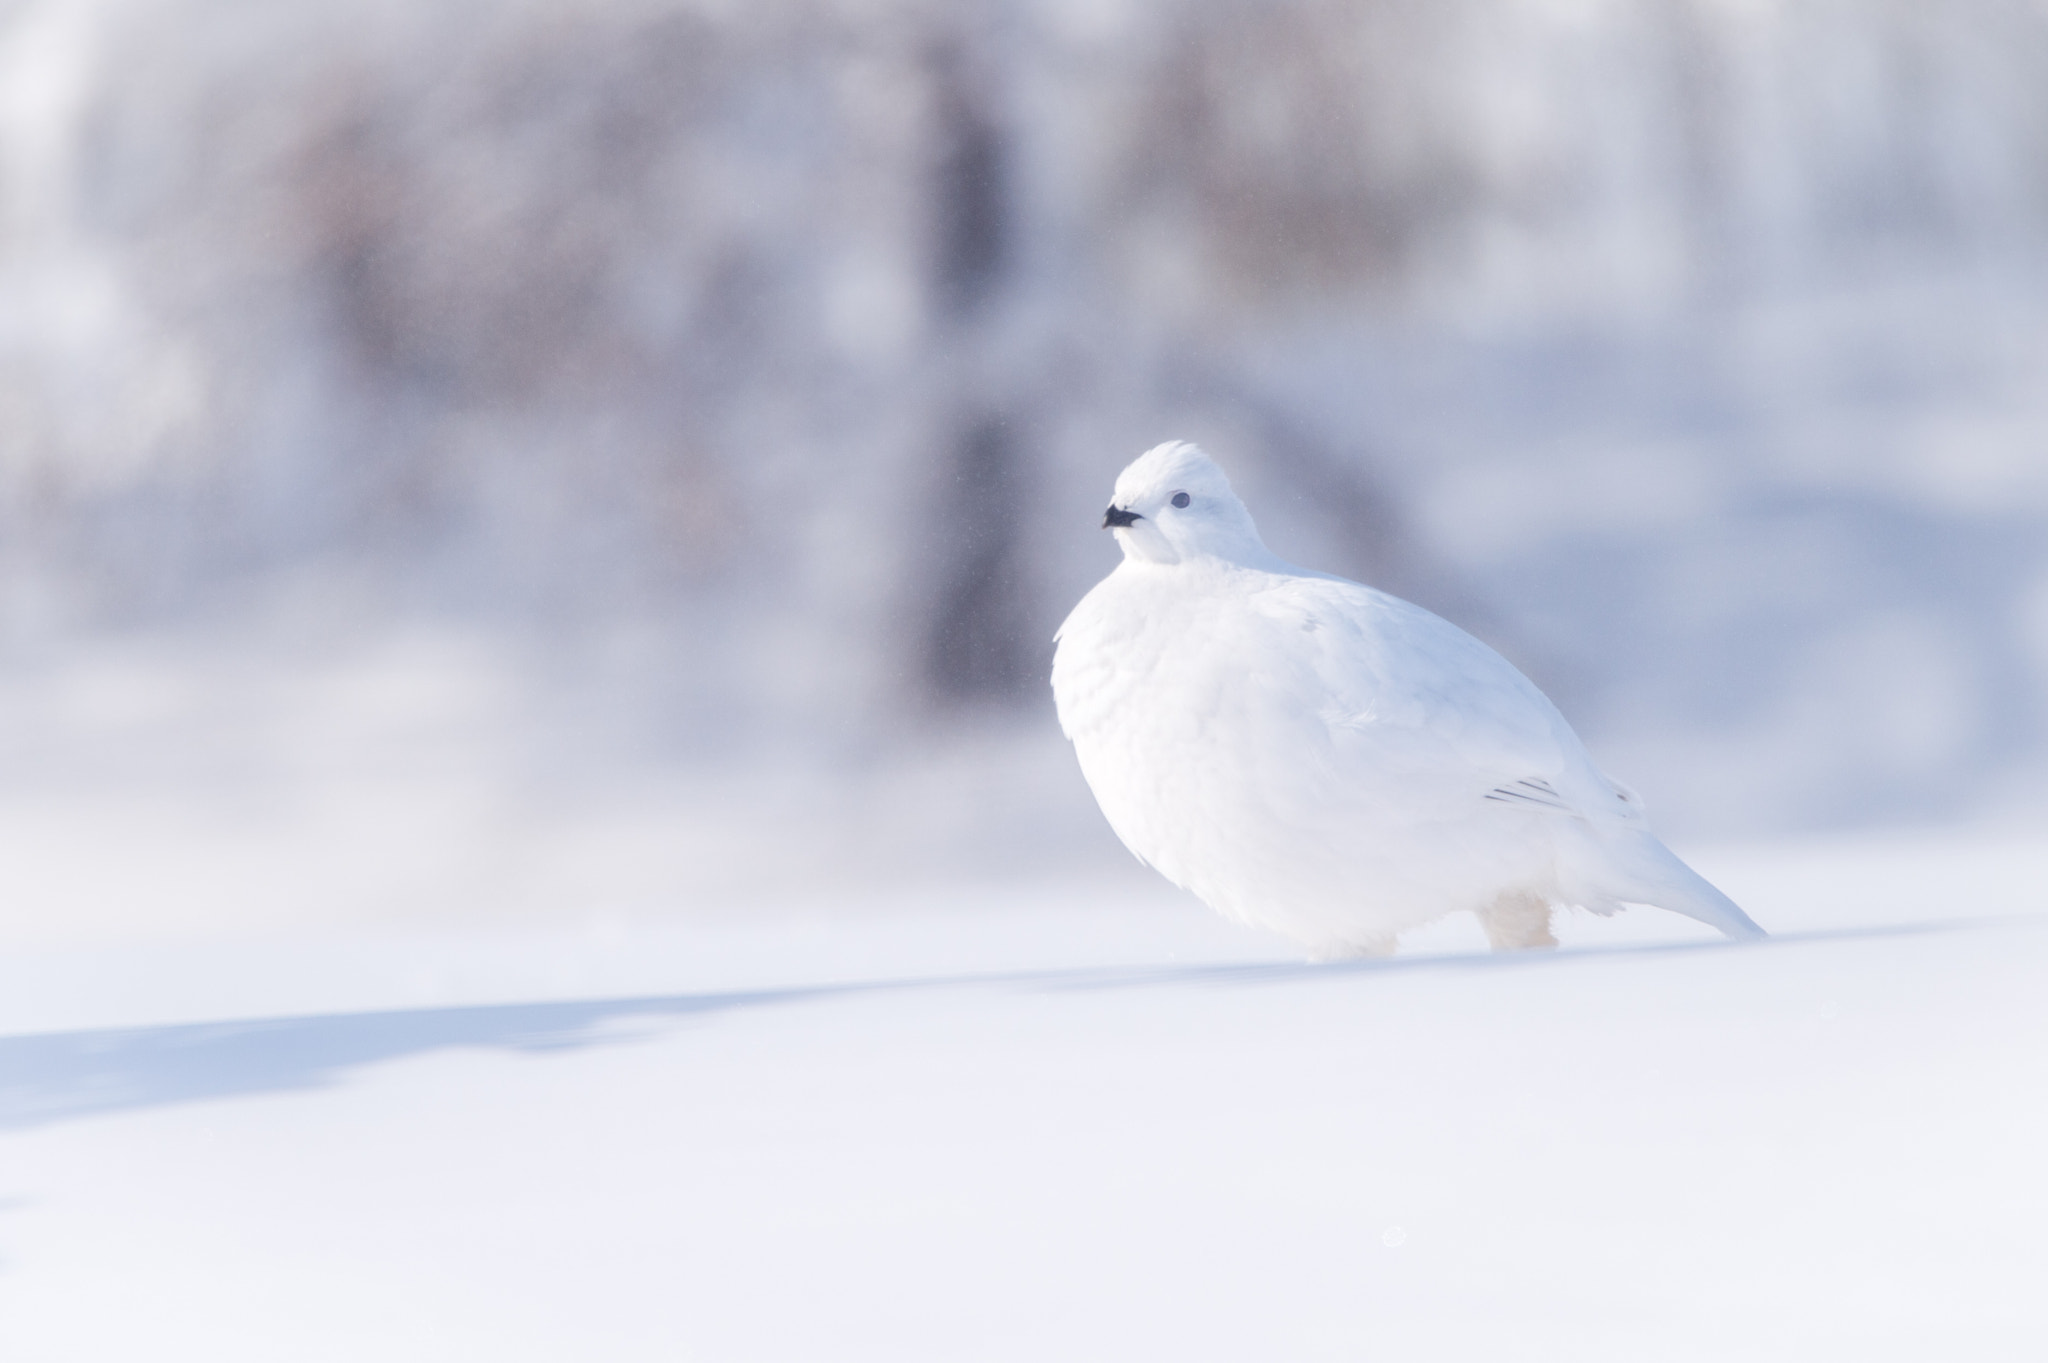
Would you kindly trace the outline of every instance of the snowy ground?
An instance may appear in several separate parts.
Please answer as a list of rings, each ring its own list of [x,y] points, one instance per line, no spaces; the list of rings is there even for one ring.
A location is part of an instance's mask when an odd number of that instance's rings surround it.
[[[2024,835],[1931,835],[1699,853],[1696,860],[1779,934],[1760,946],[1723,946],[1665,914],[1567,923],[1565,952],[1510,960],[1475,955],[1476,928],[1449,924],[1391,964],[1306,967],[1281,943],[1225,925],[1137,873],[954,888],[673,921],[189,937],[161,944],[18,945],[0,970],[0,1357],[16,1361],[1095,1359],[2036,1359],[2047,1351],[2048,1210],[2048,843]]]
[[[1778,936],[1737,948],[1670,914],[1568,920],[1555,956],[1489,958],[1469,920],[1420,933],[1393,963],[1311,968],[1286,943],[1221,923],[1115,848],[1056,737],[959,741],[837,784],[768,766],[720,777],[632,764],[587,710],[548,709],[490,649],[432,636],[299,663],[283,653],[97,651],[0,679],[0,1350],[5,1363],[358,1360],[1350,1359],[2032,1359],[2048,1355],[2041,1151],[2048,1136],[2048,846],[2039,818],[1764,846],[1678,846]]]

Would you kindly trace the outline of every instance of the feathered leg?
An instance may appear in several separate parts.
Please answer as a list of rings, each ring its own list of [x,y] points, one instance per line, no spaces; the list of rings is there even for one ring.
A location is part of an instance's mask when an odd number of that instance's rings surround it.
[[[1556,948],[1558,944],[1551,930],[1551,905],[1540,896],[1525,892],[1505,893],[1491,905],[1478,911],[1477,916],[1491,946],[1496,951]]]

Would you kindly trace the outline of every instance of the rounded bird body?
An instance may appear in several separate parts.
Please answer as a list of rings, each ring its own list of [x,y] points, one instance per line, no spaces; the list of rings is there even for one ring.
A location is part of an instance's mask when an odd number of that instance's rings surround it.
[[[1270,553],[1219,468],[1192,445],[1172,442],[1149,451],[1122,473],[1107,517],[1126,558],[1082,600],[1059,630],[1052,679],[1061,724],[1112,829],[1139,858],[1228,917],[1290,935],[1321,958],[1388,952],[1400,933],[1461,909],[1476,912],[1497,946],[1548,945],[1550,907],[1569,903],[1608,913],[1626,903],[1660,904],[1740,936],[1760,931],[1735,905],[1677,859],[1649,832],[1639,800],[1600,772],[1554,705],[1497,652],[1437,616],[1368,586],[1291,566]]]

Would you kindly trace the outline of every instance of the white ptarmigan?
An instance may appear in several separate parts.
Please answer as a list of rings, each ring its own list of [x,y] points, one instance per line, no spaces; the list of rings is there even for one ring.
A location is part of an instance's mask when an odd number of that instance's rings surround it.
[[[1124,561],[1082,599],[1059,630],[1051,679],[1061,725],[1112,829],[1138,857],[1227,917],[1295,937],[1319,959],[1388,953],[1401,933],[1456,911],[1474,911],[1496,949],[1553,945],[1551,909],[1574,904],[1605,915],[1631,902],[1670,909],[1740,938],[1763,930],[1651,834],[1639,798],[1601,773],[1551,701],[1493,649],[1430,612],[1362,584],[1288,565],[1269,551],[1222,471],[1193,444],[1172,441],[1147,451],[1120,474],[1103,525],[1114,530]]]

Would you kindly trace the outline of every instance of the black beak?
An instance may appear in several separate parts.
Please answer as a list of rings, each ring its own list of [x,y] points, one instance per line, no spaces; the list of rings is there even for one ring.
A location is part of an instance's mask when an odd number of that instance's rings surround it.
[[[1129,526],[1143,518],[1137,513],[1111,505],[1106,511],[1102,525],[1105,529]]]

